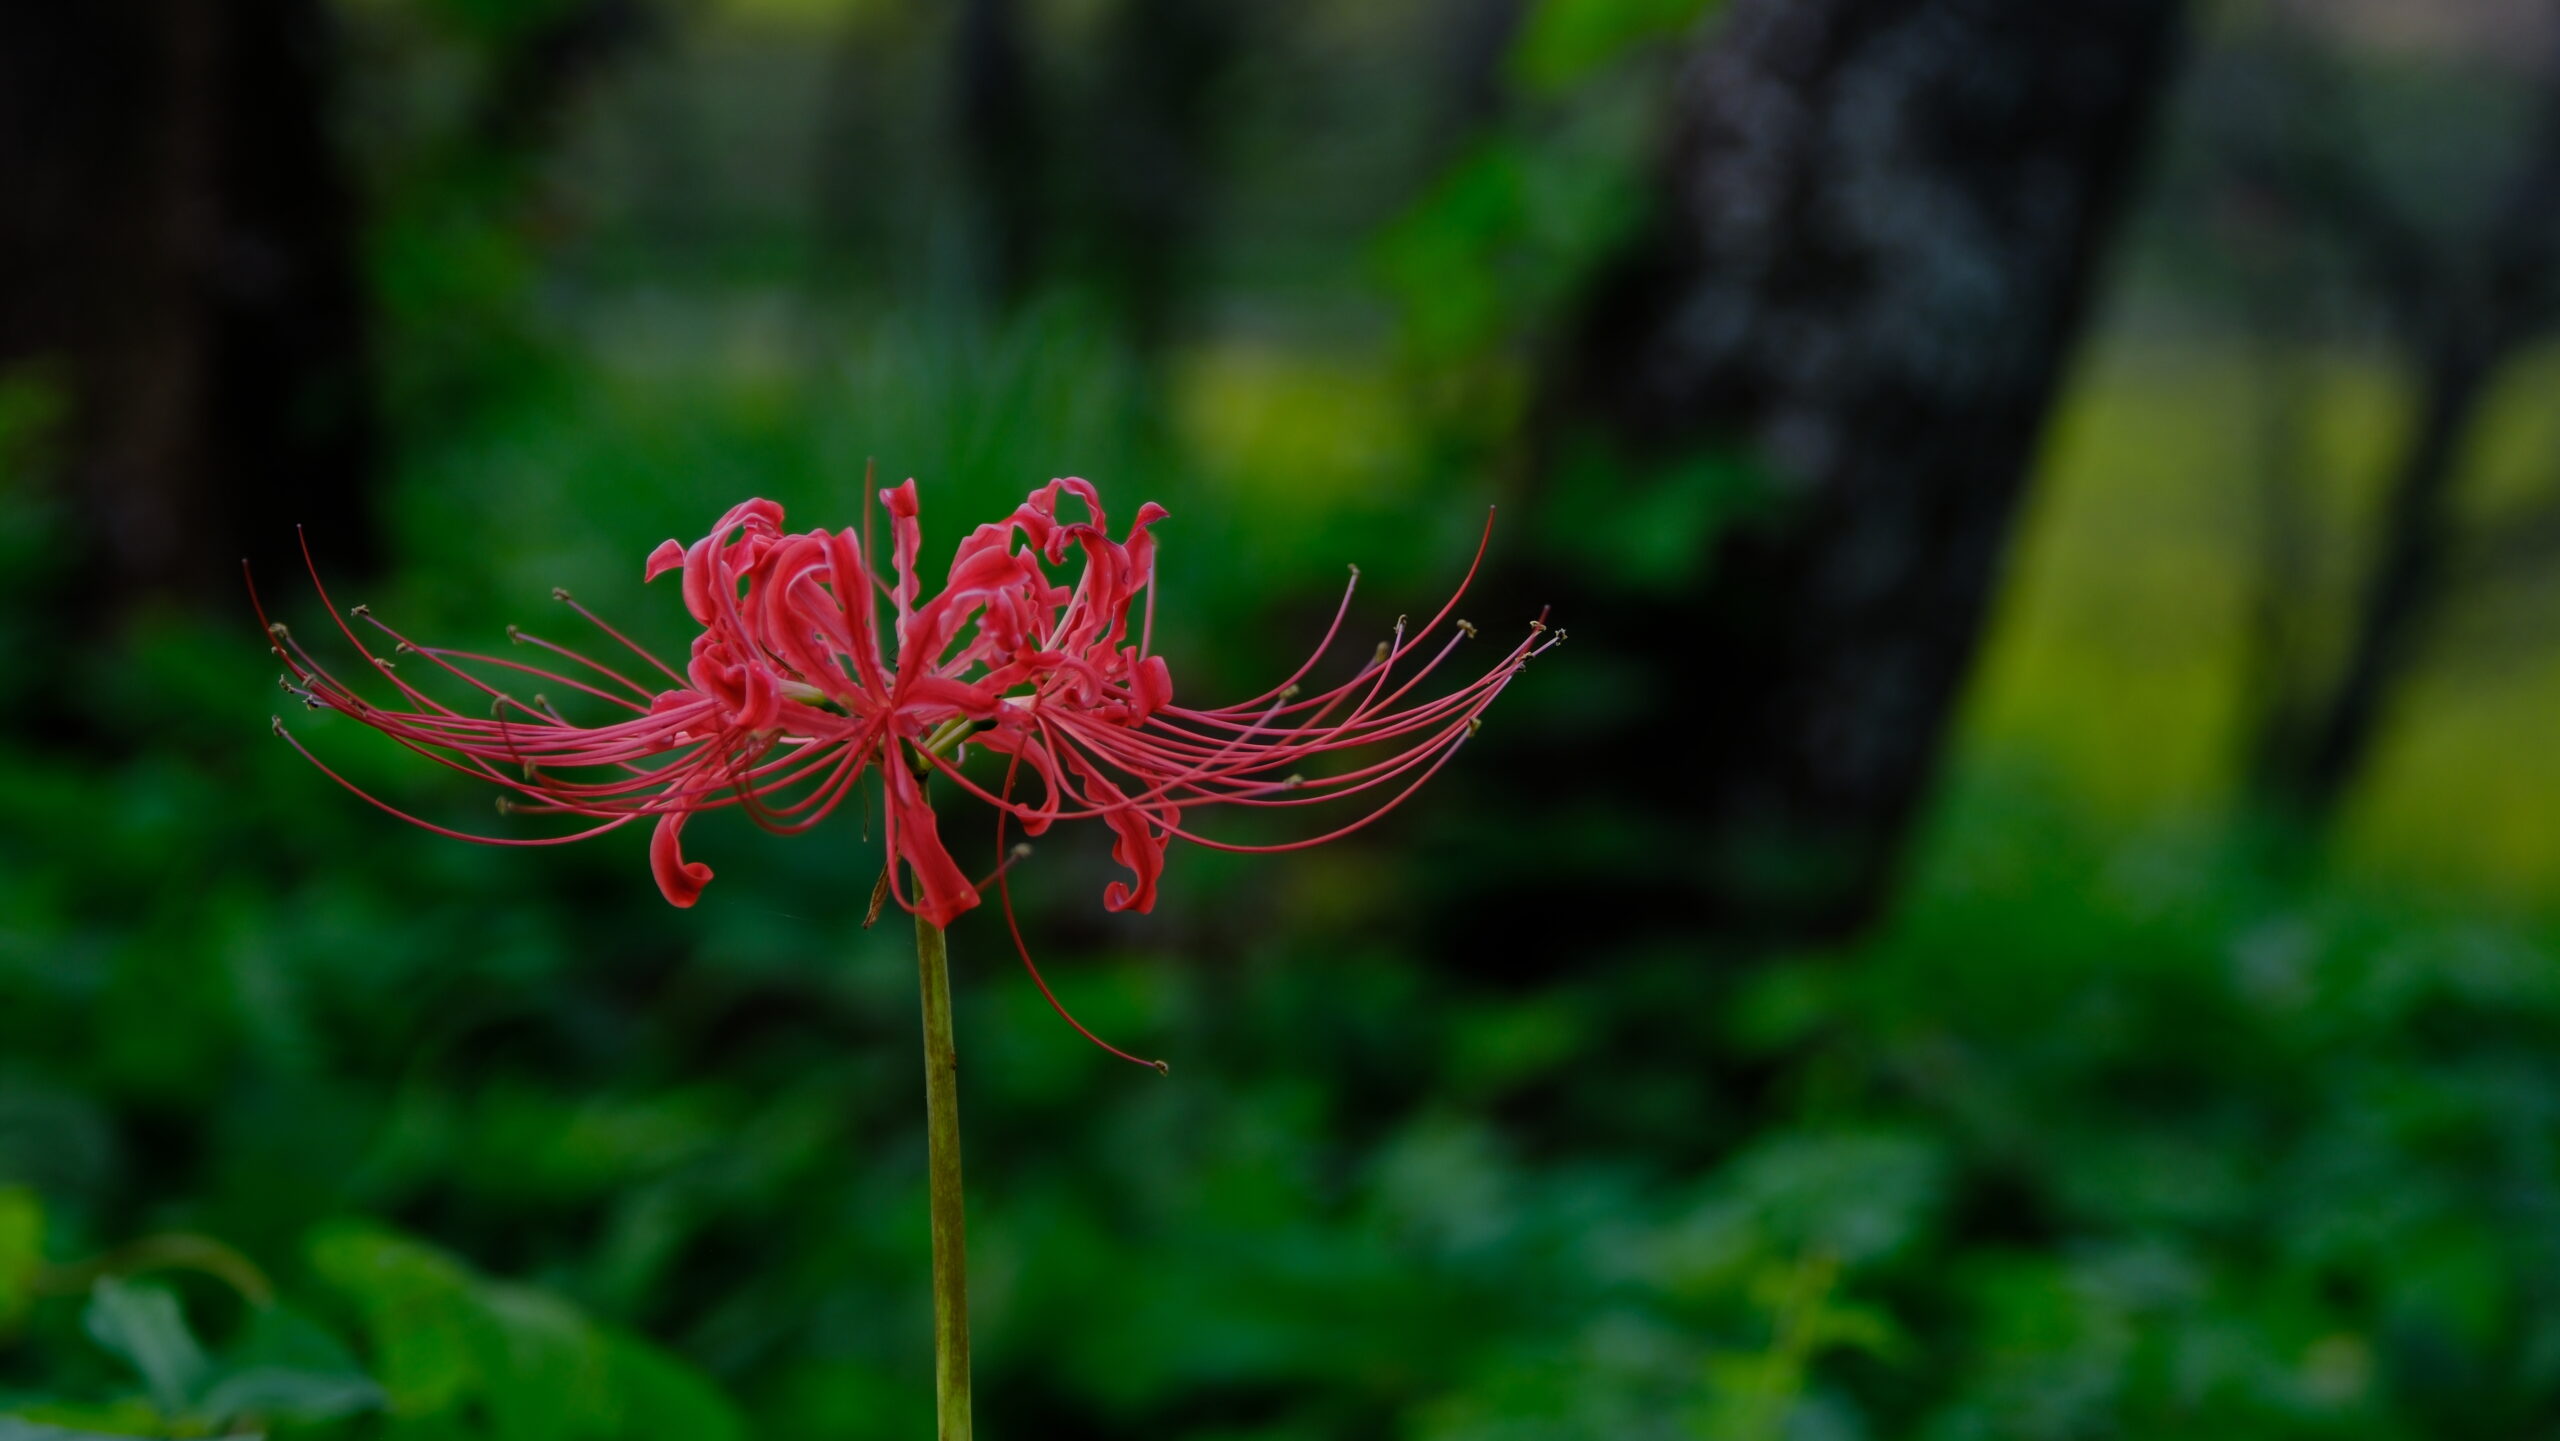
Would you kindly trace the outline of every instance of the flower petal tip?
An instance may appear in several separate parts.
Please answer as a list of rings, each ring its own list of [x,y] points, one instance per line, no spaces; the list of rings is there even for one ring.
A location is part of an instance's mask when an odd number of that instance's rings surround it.
[[[651,841],[650,860],[653,876],[669,904],[680,909],[691,908],[714,877],[714,871],[706,863],[685,861],[680,852],[680,835],[686,816],[679,814],[660,817]]]
[[[669,539],[662,542],[648,556],[644,565],[644,584],[669,571],[681,568],[686,556],[686,547],[675,539]]]

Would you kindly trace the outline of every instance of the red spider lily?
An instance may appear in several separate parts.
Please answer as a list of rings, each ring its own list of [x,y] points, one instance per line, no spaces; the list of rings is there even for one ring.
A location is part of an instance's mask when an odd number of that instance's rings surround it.
[[[648,556],[643,580],[680,570],[684,605],[702,629],[680,674],[559,591],[557,597],[655,673],[646,678],[513,627],[510,638],[541,653],[541,663],[417,645],[359,606],[343,614],[319,591],[339,631],[400,698],[377,705],[323,667],[283,625],[269,624],[288,690],[310,706],[346,714],[434,761],[502,787],[501,810],[596,821],[568,834],[536,838],[467,835],[404,813],[346,781],[276,722],[276,729],[334,780],[387,812],[444,835],[502,845],[558,845],[652,818],[652,873],[671,904],[690,907],[713,877],[710,867],[682,857],[680,832],[694,814],[734,806],[771,831],[806,831],[836,809],[875,762],[882,777],[888,888],[901,905],[939,926],[980,903],[983,881],[973,883],[944,848],[924,781],[936,771],[996,810],[999,857],[1010,821],[1035,836],[1060,819],[1102,819],[1131,878],[1106,885],[1106,909],[1149,911],[1172,837],[1236,852],[1308,847],[1358,831],[1399,805],[1476,731],[1483,710],[1531,658],[1563,637],[1538,623],[1485,674],[1427,700],[1414,692],[1475,629],[1462,619],[1423,657],[1458,598],[1410,634],[1404,622],[1347,681],[1310,695],[1301,685],[1339,634],[1359,572],[1315,653],[1278,687],[1246,703],[1205,710],[1176,706],[1166,663],[1151,653],[1156,524],[1166,512],[1148,502],[1116,541],[1091,484],[1067,477],[1036,490],[1004,521],[978,527],[959,547],[940,594],[923,600],[915,564],[922,540],[914,482],[879,492],[892,520],[891,576],[870,562],[868,506],[862,530],[785,532],[781,506],[759,498],[737,506],[690,548],[670,539]],[[1277,844],[1237,845],[1188,830],[1184,811],[1213,804],[1285,809],[1358,797],[1364,809],[1321,834]],[[360,637],[350,617],[486,698],[488,714],[470,714],[432,698]],[[502,684],[517,676],[561,688],[626,713],[602,725],[573,724],[541,693],[522,701]],[[1008,757],[1002,786],[990,792],[957,764],[971,744]],[[1304,770],[1343,750],[1374,756],[1311,778]],[[1001,863],[993,876],[1018,948],[1021,944]],[[1052,577],[1073,551],[1083,563],[1072,587]],[[1061,493],[1080,500],[1088,521],[1059,518]],[[915,876],[912,898],[896,879],[900,859]],[[880,634],[883,610],[890,616],[894,655]],[[1038,799],[1015,795],[1027,771]],[[1146,597],[1134,638],[1129,611]]]

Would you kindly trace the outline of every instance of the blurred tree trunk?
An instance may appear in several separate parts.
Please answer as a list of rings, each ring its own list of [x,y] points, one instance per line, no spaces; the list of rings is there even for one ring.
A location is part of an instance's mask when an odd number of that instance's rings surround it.
[[[2328,832],[2349,789],[2369,761],[2391,698],[2420,651],[2423,629],[2443,597],[2462,447],[2494,369],[2498,350],[2470,338],[2447,335],[2426,362],[2418,418],[2390,483],[2373,569],[2353,615],[2349,655],[2328,687],[2313,699],[2269,710],[2261,728],[2252,782],[2294,860],[2308,854],[2291,842],[2315,840]]]
[[[234,604],[240,556],[287,556],[297,521],[326,537],[335,565],[360,569],[373,557],[376,433],[354,212],[326,120],[332,32],[322,0],[101,0],[0,8],[0,169],[12,190],[0,219],[0,368],[32,364],[61,387],[69,404],[66,462],[83,566],[110,603],[81,613],[110,619],[144,596],[208,597]]]
[[[1101,284],[1116,297],[1141,344],[1152,348],[1171,336],[1197,287],[1200,245],[1218,197],[1219,91],[1244,55],[1260,7],[1237,0],[1123,0],[1110,31],[1100,93],[1098,169],[1087,178],[1098,224],[1089,263]]]
[[[1869,921],[1885,899],[1974,655],[2045,421],[2176,53],[2180,0],[1739,0],[1680,80],[1657,222],[1600,282],[1552,369],[1539,424],[1538,511],[1562,528],[1606,530],[1614,517],[1560,507],[1555,492],[1595,462],[1634,478],[1635,493],[1713,475],[1730,519],[1701,544],[1684,582],[1631,585],[1605,567],[1549,561],[1502,580],[1504,590],[1553,605],[1575,638],[1533,684],[1576,690],[1580,722],[1505,737],[1499,714],[1485,742],[1507,747],[1499,783],[1540,808],[1508,824],[1550,838],[1536,858],[1551,893],[1608,895],[1606,930],[1800,936],[1840,933]],[[1471,871],[1480,894],[1531,895],[1514,862],[1488,854]],[[1517,953],[1524,901],[1489,919]]]
[[[2260,145],[2239,157],[2243,184],[2291,220],[2317,224],[2343,243],[2390,322],[2418,392],[2415,418],[2390,475],[2367,575],[2347,619],[2345,658],[2325,674],[2292,675],[2259,715],[2250,775],[2255,799],[2274,825],[2275,860],[2294,864],[2309,858],[2370,763],[2396,698],[2427,649],[2427,634],[2464,579],[2455,566],[2463,537],[2458,514],[2465,453],[2485,399],[2526,346],[2560,322],[2560,26],[2552,26],[2535,127],[2470,244],[2443,246],[2334,149],[2341,125],[2322,126],[2281,146]],[[2528,524],[2509,535],[2509,558],[2547,564],[2548,532]]]
[[[954,38],[959,140],[972,182],[989,270],[988,285],[1000,305],[1019,305],[1036,287],[1047,262],[1044,193],[1047,164],[1030,60],[1018,6],[1011,0],[963,0]]]
[[[1116,0],[1101,28],[1095,77],[1081,89],[1044,81],[1022,7],[1014,0],[964,0],[952,32],[957,135],[993,299],[1011,306],[1060,281],[1089,285],[1104,295],[1141,345],[1152,348],[1172,334],[1196,286],[1198,249],[1216,193],[1217,93],[1244,55],[1257,10],[1234,0]]]

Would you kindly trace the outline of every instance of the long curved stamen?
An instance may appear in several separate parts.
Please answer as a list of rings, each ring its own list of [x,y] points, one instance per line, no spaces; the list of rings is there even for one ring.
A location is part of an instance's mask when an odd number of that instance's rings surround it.
[[[680,687],[688,684],[685,677],[667,665],[658,657],[631,640],[620,631],[608,624],[579,602],[565,588],[555,587],[552,593],[555,600],[564,604],[607,636],[621,644],[642,659],[648,662]]]
[[[1003,915],[1019,956],[1027,972],[1051,1008],[1082,1037],[1105,1052],[1132,1064],[1156,1070],[1161,1075],[1169,1074],[1169,1065],[1165,1060],[1141,1058],[1102,1040],[1065,1008],[1043,977],[1030,953],[1011,900],[1006,866],[1000,863],[995,876]],[[1004,818],[1007,812],[999,808],[996,837],[999,856],[1007,854]],[[1008,796],[1014,779],[1014,767],[1009,767],[1005,790]]]

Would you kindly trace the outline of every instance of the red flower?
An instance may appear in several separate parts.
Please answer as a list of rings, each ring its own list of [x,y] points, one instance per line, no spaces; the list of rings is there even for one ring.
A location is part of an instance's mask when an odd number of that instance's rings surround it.
[[[961,543],[940,594],[920,600],[918,506],[913,481],[879,493],[890,514],[893,566],[887,579],[870,562],[868,507],[863,530],[785,532],[781,506],[758,498],[736,507],[690,548],[668,540],[647,558],[644,580],[680,570],[683,602],[701,629],[679,674],[559,591],[554,595],[656,673],[644,683],[612,665],[511,627],[510,638],[543,653],[543,663],[415,645],[358,605],[349,615],[487,698],[488,715],[468,714],[430,697],[329,605],[338,629],[400,698],[380,706],[328,671],[282,625],[269,625],[291,694],[362,722],[434,761],[502,787],[502,810],[578,817],[598,824],[550,838],[469,836],[403,813],[343,780],[277,722],[275,728],[326,773],[380,808],[439,833],[500,845],[555,845],[652,819],[651,871],[671,904],[692,906],[713,874],[681,855],[680,833],[693,814],[735,806],[771,831],[805,831],[835,810],[876,762],[882,776],[889,886],[901,905],[942,926],[982,899],[944,846],[924,782],[935,770],[997,810],[1000,858],[1009,821],[1036,835],[1060,819],[1099,818],[1115,832],[1114,857],[1131,875],[1106,887],[1106,908],[1150,910],[1171,838],[1242,852],[1298,849],[1354,832],[1386,814],[1449,760],[1525,661],[1562,638],[1538,623],[1488,671],[1451,691],[1418,701],[1416,689],[1475,628],[1461,619],[1420,664],[1408,667],[1457,601],[1408,635],[1404,621],[1349,680],[1310,695],[1300,687],[1339,633],[1351,589],[1316,653],[1280,686],[1239,706],[1181,708],[1163,658],[1150,653],[1158,505],[1145,504],[1116,541],[1091,484],[1067,477],[1036,490],[1005,520],[980,527]],[[1213,840],[1186,828],[1184,812],[1206,806],[1299,807],[1356,797],[1368,802],[1357,816],[1307,839],[1253,846]],[[574,725],[541,694],[523,701],[498,682],[524,675],[624,712],[604,725]],[[957,764],[971,744],[1008,757],[1002,785],[991,792]],[[1325,756],[1375,750],[1366,763],[1308,776]],[[1083,562],[1074,586],[1052,578],[1073,551]],[[1060,519],[1061,494],[1080,500],[1089,520]],[[914,874],[914,896],[897,882],[898,859]],[[1134,638],[1128,613],[1143,592],[1146,600]],[[895,650],[880,635],[886,609]]]

